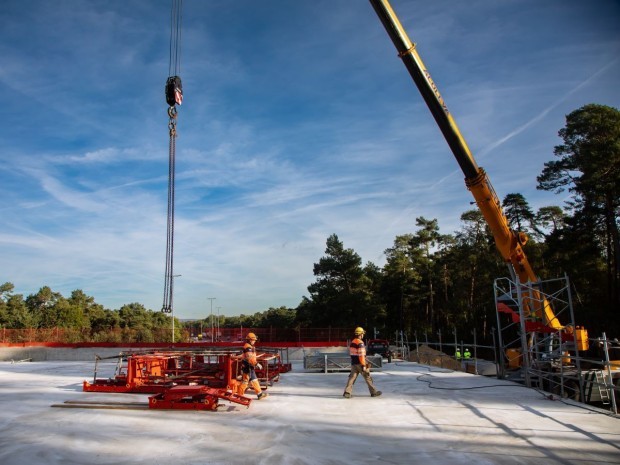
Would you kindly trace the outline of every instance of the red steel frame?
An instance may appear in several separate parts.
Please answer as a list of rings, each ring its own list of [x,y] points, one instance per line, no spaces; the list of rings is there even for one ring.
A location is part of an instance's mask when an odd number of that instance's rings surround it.
[[[84,392],[151,393],[158,395],[149,398],[149,408],[160,408],[206,410],[215,410],[218,406],[218,398],[248,406],[251,402],[249,398],[235,394],[240,376],[240,363],[235,357],[241,352],[227,349],[185,350],[162,350],[131,352],[121,352],[117,358],[116,370],[114,378],[97,378],[98,363],[103,358],[97,357],[93,382],[83,381]],[[280,374],[291,370],[290,364],[283,364],[278,351],[259,352],[256,357],[263,368],[256,372],[265,389],[279,380]]]

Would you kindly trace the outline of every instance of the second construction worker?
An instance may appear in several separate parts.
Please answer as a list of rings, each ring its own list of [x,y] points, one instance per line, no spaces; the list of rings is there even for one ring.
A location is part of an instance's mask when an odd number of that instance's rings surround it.
[[[242,379],[238,387],[237,395],[244,395],[249,385],[253,388],[256,393],[259,400],[263,399],[269,395],[267,393],[262,391],[255,369],[262,369],[262,367],[257,361],[256,351],[254,346],[258,338],[254,333],[250,332],[246,337],[246,341],[243,348],[243,353],[234,358],[242,361]]]
[[[370,374],[370,366],[367,362],[366,357],[366,351],[363,339],[365,332],[363,328],[357,327],[354,332],[355,338],[350,342],[349,351],[351,358],[351,369],[345,389],[343,397],[348,398],[352,397],[352,389],[358,375],[362,375],[368,387],[371,397],[381,396],[382,392],[376,389]]]

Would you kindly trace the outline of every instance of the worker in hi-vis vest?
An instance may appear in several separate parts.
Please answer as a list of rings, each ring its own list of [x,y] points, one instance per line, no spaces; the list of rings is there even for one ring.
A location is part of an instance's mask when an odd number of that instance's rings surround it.
[[[250,332],[246,337],[246,342],[244,345],[242,354],[241,354],[233,358],[242,361],[242,379],[238,387],[237,395],[243,395],[250,384],[256,393],[259,400],[264,399],[268,394],[262,391],[255,369],[262,369],[262,367],[257,361],[256,351],[254,346],[258,338],[254,333]]]
[[[351,358],[351,369],[343,396],[344,398],[351,398],[353,386],[359,374],[361,374],[367,384],[371,397],[376,397],[382,395],[381,391],[377,390],[370,375],[370,366],[367,362],[366,357],[366,351],[363,339],[365,332],[363,328],[357,327],[354,332],[355,338],[350,342],[349,351]]]

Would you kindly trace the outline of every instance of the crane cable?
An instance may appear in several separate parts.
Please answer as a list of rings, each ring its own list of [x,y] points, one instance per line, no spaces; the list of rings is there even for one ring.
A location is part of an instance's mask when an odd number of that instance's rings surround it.
[[[177,109],[175,105],[181,105],[183,98],[180,70],[182,0],[172,0],[170,43],[169,68],[169,76],[166,82],[165,91],[166,101],[169,106],[167,111],[169,118],[168,126],[169,132],[169,161],[168,184],[167,227],[166,255],[164,295],[162,309],[163,313],[173,313],[173,283],[175,275],[173,269],[174,243],[174,220],[175,198],[175,174]]]

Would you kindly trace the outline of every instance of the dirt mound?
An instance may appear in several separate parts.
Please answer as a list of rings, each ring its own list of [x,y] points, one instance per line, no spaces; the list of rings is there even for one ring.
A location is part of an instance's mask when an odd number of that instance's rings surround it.
[[[422,364],[440,367],[455,370],[461,370],[461,363],[456,361],[453,357],[423,344],[418,347],[418,349],[410,352],[409,361],[417,362]]]

